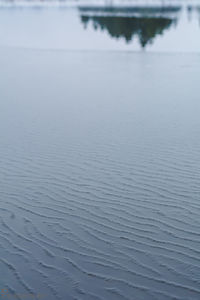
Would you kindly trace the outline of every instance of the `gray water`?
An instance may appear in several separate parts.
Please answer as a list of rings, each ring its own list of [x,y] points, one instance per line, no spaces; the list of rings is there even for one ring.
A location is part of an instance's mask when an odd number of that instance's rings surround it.
[[[98,51],[138,51],[182,53],[200,53],[200,1],[193,5],[188,2],[170,2],[170,4],[161,1],[159,5],[155,5],[153,0],[151,2],[136,1],[132,0],[134,4],[124,7],[88,5],[87,6],[79,5],[75,7],[54,7],[45,5],[41,6],[38,5],[29,7],[12,5],[7,7],[2,6],[0,0],[0,45],[3,47],[18,47],[42,49]],[[146,2],[149,6],[144,6]]]
[[[29,18],[33,11],[16,9],[12,25],[1,27],[6,33],[0,41],[5,45],[0,47],[0,233],[0,299],[26,299],[131,300],[198,300],[200,293],[200,238],[199,234],[200,222],[199,184],[200,180],[200,104],[199,99],[200,57],[198,53],[157,53],[121,51],[84,51],[80,48],[75,51],[45,48],[45,35],[37,49],[38,36],[45,31],[44,26],[36,38],[33,34],[28,45],[28,36],[19,35],[14,38],[14,32],[20,32],[23,24],[33,24],[33,19]],[[1,13],[0,23],[7,21],[13,13],[5,9]],[[16,20],[20,14],[24,16],[19,24]],[[51,41],[50,32],[46,29],[47,37]],[[108,37],[107,32],[101,32],[102,36]],[[27,32],[28,25],[22,29]],[[41,14],[36,10],[35,15]]]

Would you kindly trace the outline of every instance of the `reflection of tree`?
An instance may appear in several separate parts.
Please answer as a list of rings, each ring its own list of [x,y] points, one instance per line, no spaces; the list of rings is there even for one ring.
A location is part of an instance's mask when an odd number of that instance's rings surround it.
[[[194,16],[196,19],[196,12],[199,17],[199,22],[200,20],[200,6],[198,6],[188,5],[187,8],[188,19],[190,22],[193,18]]]
[[[114,15],[125,14],[128,16],[135,14],[139,14],[141,18],[142,17],[147,17],[159,15],[163,17],[169,16],[171,14],[176,14],[181,11],[182,7],[180,4],[179,6],[173,5],[167,6],[163,5],[159,6],[151,6],[147,5],[149,6],[137,6],[123,7],[107,6],[103,7],[85,6],[79,7],[80,12],[84,14],[87,13],[98,14]]]
[[[107,30],[110,36],[117,38],[124,37],[127,42],[131,41],[134,35],[138,35],[140,43],[142,47],[145,47],[147,44],[152,43],[153,39],[158,35],[162,35],[165,29],[167,29],[171,26],[174,21],[173,19],[161,17],[156,18],[150,17],[137,17],[101,16],[81,16],[81,20],[83,24],[87,27],[88,22],[91,21],[95,30],[99,28],[102,30]]]

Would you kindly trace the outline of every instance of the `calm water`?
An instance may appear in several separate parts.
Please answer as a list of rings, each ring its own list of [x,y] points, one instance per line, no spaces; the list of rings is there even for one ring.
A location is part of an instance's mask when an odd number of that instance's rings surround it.
[[[87,8],[60,9],[56,8],[37,9],[13,8],[0,9],[0,229],[0,299],[93,300],[199,300],[200,290],[200,190],[199,186],[200,178],[200,85],[200,54],[187,51],[197,52],[200,39],[197,9],[169,12],[148,11],[148,19],[141,12],[120,12]],[[164,51],[169,53],[150,53],[148,51]],[[176,41],[177,48],[172,44],[172,40]],[[174,54],[173,49],[183,52]],[[140,52],[124,51],[134,49]],[[107,50],[125,50],[120,52]]]
[[[141,0],[141,5],[136,2],[136,6],[122,7],[117,8],[108,6],[88,6],[79,5],[73,8],[66,7],[36,6],[27,7],[22,5],[15,7],[14,5],[6,6],[0,5],[0,44],[3,46],[13,46],[31,48],[74,50],[118,50],[141,51],[172,52],[191,52],[200,53],[200,1],[193,5],[183,2],[168,2],[176,4],[165,4],[161,3],[156,5],[152,1],[146,8]]]

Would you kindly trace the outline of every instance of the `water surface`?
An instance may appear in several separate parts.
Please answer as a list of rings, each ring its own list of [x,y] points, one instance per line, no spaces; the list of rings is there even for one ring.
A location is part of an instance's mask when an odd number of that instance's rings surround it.
[[[163,52],[181,52],[200,53],[200,3],[192,5],[188,2],[181,2],[166,4],[162,2],[158,5],[151,3],[146,6],[141,0],[141,6],[137,2],[133,2],[132,6],[124,7],[88,5],[80,5],[73,7],[29,6],[31,7],[23,6],[0,6],[0,44],[3,46],[10,46],[32,48],[72,50],[91,50],[140,51]]]
[[[188,11],[167,10],[163,12],[148,10],[148,18],[142,11],[127,16],[127,11],[114,11],[79,7],[71,9],[33,9],[5,8],[0,10],[0,171],[0,299],[91,300],[198,300],[200,293],[200,204],[199,200],[200,162],[200,109],[199,94],[200,62],[199,53],[188,53],[189,49],[198,52],[194,41],[200,42],[196,34],[199,30],[195,17],[187,21]],[[186,29],[184,38],[191,41],[181,53],[174,53],[170,38],[179,36],[179,26]],[[148,53],[158,51],[170,49],[169,53]],[[181,24],[181,14],[185,15],[185,21]],[[197,15],[195,10],[191,14]]]

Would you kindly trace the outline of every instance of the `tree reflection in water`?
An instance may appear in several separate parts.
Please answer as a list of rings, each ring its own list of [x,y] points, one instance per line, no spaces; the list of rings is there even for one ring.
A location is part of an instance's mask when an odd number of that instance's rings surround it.
[[[87,29],[88,22],[92,22],[93,26],[95,30],[107,30],[110,36],[114,38],[118,38],[123,37],[128,44],[132,40],[134,36],[138,36],[140,44],[144,48],[149,44],[151,44],[157,35],[162,35],[165,30],[169,29],[172,25],[177,23],[177,19],[168,17],[151,17],[153,16],[145,17],[146,16],[141,17],[119,16],[99,16],[81,15],[81,21]]]

